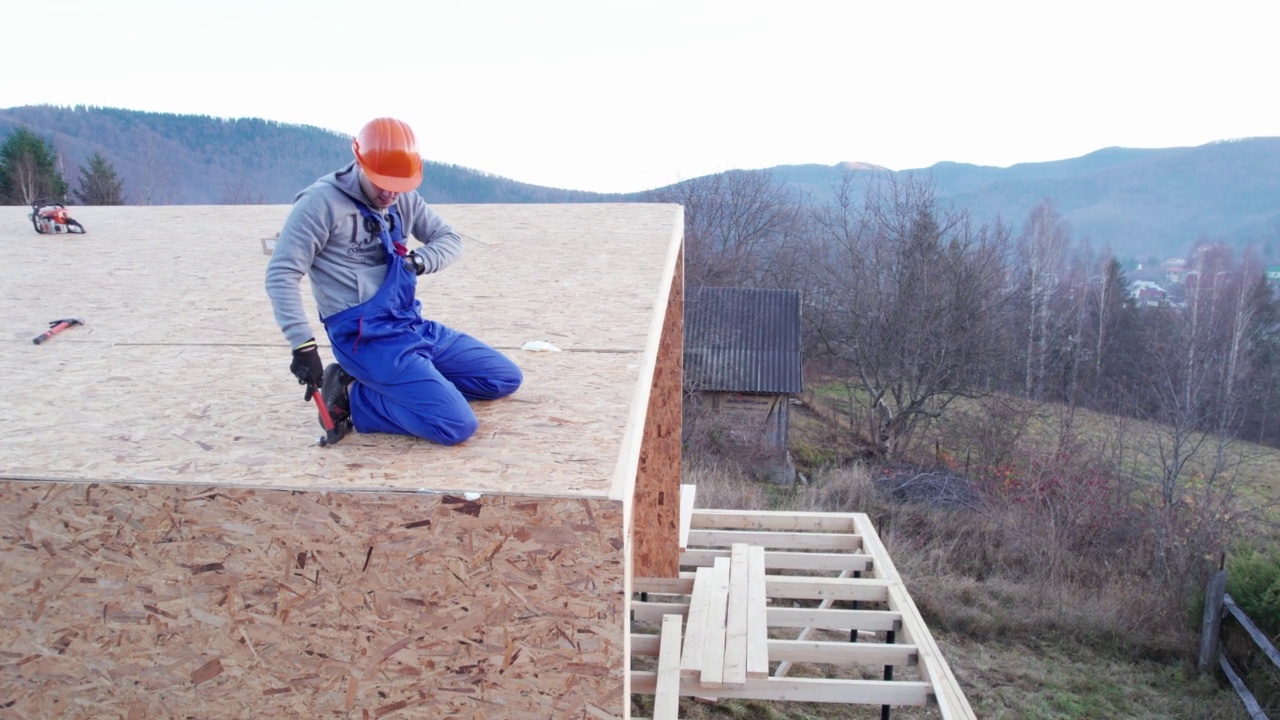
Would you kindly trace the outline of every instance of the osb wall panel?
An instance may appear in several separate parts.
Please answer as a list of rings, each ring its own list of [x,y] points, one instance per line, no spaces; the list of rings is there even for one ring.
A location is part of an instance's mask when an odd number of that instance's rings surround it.
[[[646,415],[644,443],[641,448],[633,514],[633,574],[637,577],[677,577],[679,573],[679,545],[682,420],[683,302],[683,253],[678,256],[669,296]]]
[[[652,381],[642,375],[652,319],[667,310],[659,305],[680,208],[673,205],[449,205],[436,207],[464,238],[464,256],[453,267],[418,280],[425,315],[472,333],[511,355],[526,373],[526,384],[510,399],[475,406],[481,422],[477,436],[453,449],[393,435],[353,436],[333,449],[310,446],[321,428],[288,369],[288,347],[276,326],[263,287],[262,239],[278,233],[288,206],[72,207],[89,234],[77,236],[37,236],[20,207],[0,208],[0,236],[7,253],[0,267],[0,371],[8,390],[0,395],[0,479],[101,480],[316,488],[415,489],[576,497],[625,497],[617,493],[620,455],[640,452],[625,441],[642,413],[630,412],[635,389]],[[36,347],[30,339],[61,317],[82,317],[87,323]],[[563,352],[535,353],[519,349],[532,340],[549,341]],[[312,315],[314,307],[304,280],[303,297]],[[332,357],[321,336],[323,358]]]
[[[434,494],[301,492],[200,486],[9,482],[0,487],[0,716],[7,718],[322,718],[578,718],[623,713],[624,612],[620,502],[487,496],[476,501]]]

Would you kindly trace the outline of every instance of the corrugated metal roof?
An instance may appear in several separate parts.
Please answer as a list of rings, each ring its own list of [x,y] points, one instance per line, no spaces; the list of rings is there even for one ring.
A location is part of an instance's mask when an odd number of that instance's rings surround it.
[[[684,350],[685,387],[693,390],[756,393],[798,394],[802,391],[800,325],[800,292],[796,290],[773,289],[711,288],[689,288],[685,301]]]

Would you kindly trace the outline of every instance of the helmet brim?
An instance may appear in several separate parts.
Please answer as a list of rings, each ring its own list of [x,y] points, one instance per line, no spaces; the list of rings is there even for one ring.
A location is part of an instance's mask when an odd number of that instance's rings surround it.
[[[408,178],[383,175],[372,171],[365,167],[361,168],[371,182],[379,188],[387,191],[401,193],[416,190],[422,182],[422,175],[421,164],[416,173]]]

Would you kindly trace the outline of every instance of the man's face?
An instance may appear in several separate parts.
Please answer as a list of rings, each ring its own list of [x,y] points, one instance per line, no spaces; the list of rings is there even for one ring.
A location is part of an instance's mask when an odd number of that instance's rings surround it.
[[[359,178],[362,189],[366,197],[375,208],[384,209],[391,206],[395,201],[400,193],[386,190],[380,188],[371,181],[362,170]]]

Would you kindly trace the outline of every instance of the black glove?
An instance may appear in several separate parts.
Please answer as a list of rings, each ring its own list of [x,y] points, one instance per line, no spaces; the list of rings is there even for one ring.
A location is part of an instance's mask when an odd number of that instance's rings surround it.
[[[323,365],[319,354],[317,345],[314,339],[310,339],[300,345],[292,351],[293,358],[291,363],[290,370],[298,379],[300,384],[317,387],[321,385],[323,373]]]

